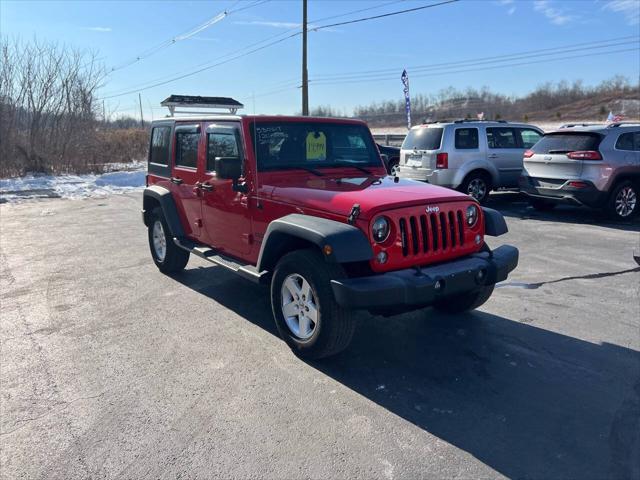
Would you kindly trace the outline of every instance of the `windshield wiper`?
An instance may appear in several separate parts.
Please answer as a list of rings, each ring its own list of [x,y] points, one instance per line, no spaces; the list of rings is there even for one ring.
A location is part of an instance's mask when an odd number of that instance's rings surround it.
[[[299,169],[307,171],[315,175],[321,177],[325,175],[317,170],[313,168],[300,165],[272,165],[266,168],[261,171],[271,171],[284,170]]]
[[[324,165],[322,166],[328,168],[337,167],[341,167],[354,168],[368,175],[371,175],[372,173],[371,171],[363,167],[356,165],[352,163],[342,162],[343,163],[337,162],[328,165]]]

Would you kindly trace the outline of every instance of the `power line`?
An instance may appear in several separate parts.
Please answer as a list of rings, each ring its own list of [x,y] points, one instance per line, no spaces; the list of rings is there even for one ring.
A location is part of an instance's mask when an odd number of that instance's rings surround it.
[[[631,35],[603,40],[573,44],[549,48],[532,50],[518,53],[476,58],[457,61],[433,64],[404,67],[398,67],[374,70],[370,70],[347,73],[318,75],[315,79],[317,81],[324,80],[345,79],[353,77],[368,76],[387,73],[396,75],[398,71],[404,68],[413,72],[428,69],[461,65],[467,65],[473,62],[478,64],[495,62],[513,60],[519,57],[533,55],[539,56],[565,53],[564,50],[576,47],[582,47],[605,48],[607,43],[616,42],[635,39],[635,42],[622,42],[625,43],[636,43],[640,38],[636,35]],[[608,45],[613,46],[618,44]]]
[[[208,28],[222,20],[231,14],[261,5],[272,0],[257,0],[250,4],[241,8],[225,10],[220,12],[204,22],[181,34],[177,35],[154,46],[142,52],[135,57],[117,66],[111,68],[107,73],[107,75],[123,69],[149,57],[158,52],[180,41],[185,40]],[[238,0],[232,5],[235,6]]]
[[[523,62],[485,67],[445,71],[440,71],[432,73],[427,73],[412,75],[412,78],[421,78],[462,73],[482,71],[521,66],[525,66],[542,63],[547,63],[562,60],[571,60],[571,59],[588,57],[605,55],[635,51],[640,51],[640,47],[634,47],[636,48],[621,49],[609,51],[566,56],[557,58]],[[350,83],[364,83],[369,82],[398,80],[394,77],[378,77],[376,78],[338,81],[316,82],[309,82],[313,85],[332,85]]]
[[[137,88],[134,88],[127,91],[105,96],[101,99],[109,99],[134,93],[170,83],[192,76],[207,70],[254,53],[302,34],[300,30],[296,32],[268,43],[262,46],[213,64],[200,64],[205,66],[194,71],[154,83]],[[460,0],[446,0],[446,1],[419,7],[397,11],[375,16],[366,17],[336,24],[323,25],[311,28],[312,31],[317,31],[335,26],[361,22],[421,10],[457,2]],[[251,44],[256,45],[263,43],[269,39]],[[344,17],[354,12],[342,14]],[[249,47],[245,47],[237,51],[242,51]],[[275,38],[284,34],[280,34],[271,38]],[[218,58],[223,58],[230,55],[229,54]],[[331,18],[337,18],[338,16],[328,17]],[[397,2],[389,2],[389,4]],[[379,8],[379,6],[371,8]],[[362,9],[357,11],[364,11]]]

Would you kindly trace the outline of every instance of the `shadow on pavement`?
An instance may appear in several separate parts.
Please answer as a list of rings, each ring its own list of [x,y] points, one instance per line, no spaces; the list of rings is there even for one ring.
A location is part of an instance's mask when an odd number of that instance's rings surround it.
[[[525,197],[516,192],[498,192],[491,194],[486,206],[500,211],[504,216],[508,217],[538,221],[555,222],[569,224],[591,225],[627,231],[640,231],[640,218],[636,218],[628,223],[615,221],[607,217],[603,211],[590,208],[565,205],[559,205],[550,211],[538,211],[529,205]]]
[[[435,436],[467,452],[509,478],[640,478],[640,353],[612,344],[595,344],[539,328],[529,323],[480,312],[450,317],[426,309],[390,318],[360,315],[359,326],[350,349],[335,357],[308,363],[318,370],[379,405]],[[277,335],[271,313],[267,288],[251,284],[218,267],[202,267],[185,270],[176,280],[198,291],[271,333]]]

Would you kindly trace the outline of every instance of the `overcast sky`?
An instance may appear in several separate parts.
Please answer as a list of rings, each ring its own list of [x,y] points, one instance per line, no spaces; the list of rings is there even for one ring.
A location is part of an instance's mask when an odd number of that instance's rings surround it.
[[[402,98],[401,71],[408,68],[412,93],[432,94],[449,86],[460,88],[486,86],[503,93],[522,95],[544,82],[581,79],[590,86],[619,73],[636,82],[640,75],[640,0],[465,0],[375,20],[327,28],[309,34],[310,106],[329,104],[350,113],[354,106],[382,100]],[[297,36],[190,76],[152,88],[139,88],[191,73],[296,33],[302,18],[302,0],[276,1],[86,1],[0,1],[0,28],[3,35],[50,40],[95,51],[110,72],[99,95],[106,98],[107,110],[138,115],[138,90],[141,94],[146,117],[165,115],[158,103],[170,94],[231,96],[245,103],[247,112],[268,113],[290,114],[300,110],[301,36]],[[371,1],[309,0],[310,27],[319,26],[433,4],[441,1]],[[332,19],[322,19],[358,10],[362,11]],[[244,49],[265,39],[271,40]]]

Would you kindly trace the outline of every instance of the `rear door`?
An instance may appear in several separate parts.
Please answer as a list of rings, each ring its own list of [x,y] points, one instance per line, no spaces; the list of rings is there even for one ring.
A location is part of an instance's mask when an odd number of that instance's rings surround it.
[[[602,136],[596,132],[569,131],[565,132],[555,132],[544,135],[531,149],[534,155],[526,160],[527,173],[530,177],[559,179],[563,180],[581,178],[583,167],[583,161],[571,159],[566,154],[575,151],[597,151],[599,147]]]
[[[177,124],[174,131],[174,158],[170,181],[170,187],[179,212],[184,220],[187,235],[198,239],[202,232],[201,207],[199,192],[196,184],[199,182],[201,174],[197,166],[202,163],[199,158],[204,156],[204,151],[201,140],[201,124],[196,122]]]
[[[519,136],[514,127],[486,127],[487,143],[487,158],[489,162],[493,163],[498,171],[500,178],[498,187],[513,187],[517,186],[519,177],[522,171],[523,157],[524,150],[521,145]]]
[[[431,170],[435,168],[437,153],[440,149],[444,130],[442,127],[424,126],[411,129],[403,142],[401,149],[401,155],[400,164],[409,167],[416,168],[423,168]]]

